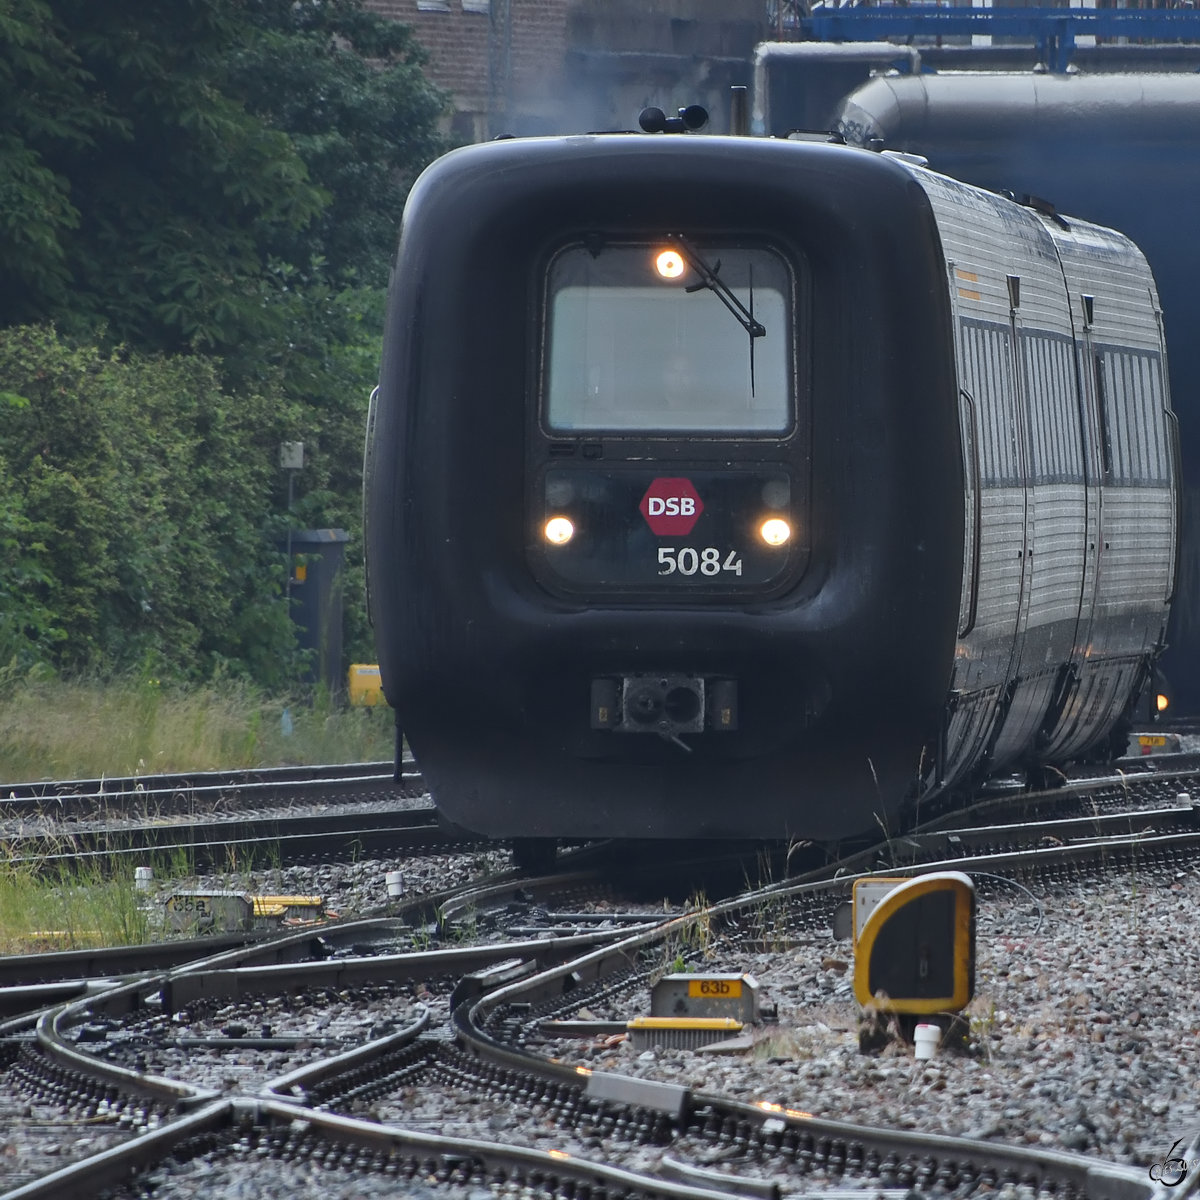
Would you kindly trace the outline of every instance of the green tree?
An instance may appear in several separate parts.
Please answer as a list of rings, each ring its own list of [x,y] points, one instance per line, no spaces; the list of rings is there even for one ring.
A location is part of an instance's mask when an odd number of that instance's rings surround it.
[[[289,0],[246,0],[245,14],[258,33],[242,42],[227,60],[228,90],[243,100],[248,110],[288,134],[314,182],[330,197],[326,208],[298,234],[283,228],[271,248],[275,257],[310,275],[317,274],[333,285],[385,285],[408,184],[429,161],[447,147],[436,127],[447,101],[421,74],[425,57],[406,26],[363,10],[361,0],[323,0],[299,5]]]
[[[6,282],[0,290],[0,324],[40,317],[65,306],[71,274],[65,244],[79,224],[79,211],[71,198],[71,180],[54,164],[93,149],[97,139],[122,135],[126,131],[110,112],[90,102],[90,75],[83,69],[46,0],[11,0],[0,9],[0,275]]]
[[[292,634],[282,602],[283,564],[268,532],[275,446],[291,414],[264,395],[244,391],[234,398],[224,391],[213,363],[200,355],[164,357],[102,352],[70,346],[46,327],[21,327],[0,332],[0,377],[11,390],[9,402],[0,404],[0,442],[4,458],[0,489],[0,596],[8,605],[0,645],[5,661],[42,661],[61,669],[151,669],[186,678],[206,678],[220,668],[251,675],[263,683],[283,683],[295,665]]]
[[[297,524],[342,526],[357,536],[363,420],[378,357],[383,288],[408,183],[443,145],[436,128],[444,99],[420,75],[420,52],[404,27],[367,12],[353,0],[10,0],[0,8],[0,272],[0,328],[52,321],[56,331],[20,329],[0,362],[0,390],[31,402],[0,407],[0,590],[25,587],[28,599],[10,633],[61,663],[133,662],[140,654],[164,655],[191,673],[230,659],[255,660],[251,627],[278,658],[276,610],[270,607],[280,567],[272,542],[282,520],[284,476],[272,467],[278,440],[302,440],[309,451],[295,514]],[[369,653],[357,598],[361,565],[352,540],[347,594],[351,653]],[[170,583],[170,573],[221,581],[219,595],[190,596]],[[150,448],[131,469],[117,446]],[[252,669],[261,677],[271,664],[262,655]],[[44,375],[25,369],[38,355]]]
[[[220,87],[223,59],[249,31],[235,0],[141,0],[134,6],[118,0],[18,0],[36,16],[24,25],[31,42],[19,43],[15,32],[4,47],[10,66],[26,64],[23,72],[9,70],[10,90],[17,91],[58,64],[66,64],[70,122],[57,121],[60,98],[32,90],[11,126],[9,157],[49,172],[64,207],[46,233],[55,235],[41,252],[61,269],[42,287],[36,283],[9,308],[9,321],[52,318],[69,331],[107,330],[111,338],[151,350],[218,348],[271,333],[270,311],[262,302],[267,277],[263,245],[312,221],[329,198],[308,180],[306,168],[286,134],[268,126]],[[0,228],[20,227],[31,200],[25,192],[4,196]],[[84,104],[96,114],[90,123],[75,115]]]
[[[285,316],[276,311],[281,262],[292,270],[289,285],[318,278],[325,287],[383,283],[408,180],[442,147],[436,125],[444,100],[420,75],[421,55],[404,26],[363,11],[360,0],[138,0],[10,0],[0,15],[0,264],[22,286],[5,289],[0,316],[5,325],[51,318],[68,332],[106,331],[109,339],[152,350],[213,350],[226,355],[286,338]]]
[[[362,441],[368,395],[377,377],[384,291],[408,186],[421,168],[447,147],[436,126],[447,100],[420,73],[424,57],[405,26],[362,10],[361,0],[326,0],[297,6],[289,0],[248,0],[246,12],[260,32],[229,57],[228,89],[242,98],[249,110],[289,135],[314,181],[328,193],[330,204],[303,231],[272,243],[272,265],[279,283],[270,296],[286,334],[254,362],[232,349],[227,355],[227,369],[240,377],[269,365],[303,420],[290,435],[306,444],[306,467],[300,477],[294,517],[298,525],[342,527],[352,533],[347,555],[345,642],[352,659],[373,654],[361,599],[363,593],[360,527]]]

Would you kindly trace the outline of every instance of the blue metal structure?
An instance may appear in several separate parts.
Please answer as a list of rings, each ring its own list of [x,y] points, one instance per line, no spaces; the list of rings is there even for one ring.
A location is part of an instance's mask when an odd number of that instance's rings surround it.
[[[1022,7],[965,8],[934,4],[914,4],[901,6],[821,8],[798,20],[801,38],[824,42],[860,42],[919,37],[925,39],[979,35],[1031,39],[1038,48],[1039,58],[1051,72],[1066,72],[1080,36],[1092,36],[1105,39],[1131,39],[1158,44],[1200,42],[1200,10],[1185,8],[1163,9],[1057,9]]]

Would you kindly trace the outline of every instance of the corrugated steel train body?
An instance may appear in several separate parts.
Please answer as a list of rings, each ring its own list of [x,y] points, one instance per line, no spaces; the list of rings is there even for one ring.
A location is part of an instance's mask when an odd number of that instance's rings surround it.
[[[954,314],[966,475],[966,538],[960,638],[952,685],[943,769],[951,781],[976,763],[982,746],[993,770],[1024,760],[1066,761],[1086,751],[1120,720],[1162,641],[1173,580],[1176,521],[1173,450],[1157,292],[1144,258],[1127,239],[1085,222],[1055,218],[922,170],[919,174],[937,216]],[[1098,411],[1097,375],[1111,392],[1105,412]]]
[[[1182,234],[1200,222],[1200,77],[1193,73],[1059,75],[965,71],[877,77],[845,97],[835,121],[852,143],[879,139],[889,148],[925,155],[934,169],[980,187],[1042,197],[1062,211],[1119,229],[1144,251],[1162,295],[1147,307],[1141,283],[1130,283],[1119,247],[1105,248],[1107,235],[1096,232],[1091,245],[1060,239],[1077,337],[1104,360],[1102,381],[1124,393],[1163,387],[1162,329],[1171,348],[1170,368],[1182,442],[1179,512],[1185,515],[1177,532],[1176,500],[1149,477],[1149,464],[1121,459],[1122,448],[1136,444],[1121,427],[1110,432],[1117,457],[1104,503],[1088,509],[1104,561],[1098,572],[1094,598],[1096,655],[1106,657],[1107,631],[1127,620],[1124,605],[1140,583],[1150,606],[1177,590],[1162,666],[1173,713],[1200,713],[1200,417],[1191,402],[1200,374],[1200,344],[1190,332],[1200,315],[1195,282],[1200,270],[1200,241]],[[1113,295],[1117,310],[1096,307],[1095,323],[1083,322],[1077,297],[1102,289]],[[1081,373],[1086,405],[1095,404],[1096,371]],[[1181,553],[1176,584],[1174,560],[1164,553],[1168,539],[1178,534]],[[1130,355],[1112,357],[1116,334],[1129,338]]]

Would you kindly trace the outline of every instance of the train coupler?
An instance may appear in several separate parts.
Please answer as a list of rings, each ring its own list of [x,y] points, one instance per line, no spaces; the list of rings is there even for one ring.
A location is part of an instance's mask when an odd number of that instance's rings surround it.
[[[736,731],[738,721],[737,682],[729,679],[697,677],[678,674],[638,674],[594,679],[591,684],[591,725],[593,729],[629,733],[654,733],[672,740],[685,733]]]

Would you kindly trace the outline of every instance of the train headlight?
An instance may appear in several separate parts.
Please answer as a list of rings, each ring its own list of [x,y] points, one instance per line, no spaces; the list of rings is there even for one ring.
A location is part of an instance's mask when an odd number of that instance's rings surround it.
[[[563,546],[572,539],[575,531],[572,521],[562,516],[557,516],[549,519],[544,526],[543,533],[545,540],[554,545]]]
[[[1168,697],[1164,694],[1160,693],[1156,695],[1156,708],[1159,713],[1165,712],[1168,707],[1170,702]]]
[[[758,532],[763,540],[768,546],[779,547],[787,543],[791,536],[792,531],[788,522],[781,518],[770,518],[762,522]]]
[[[666,250],[659,253],[655,259],[655,267],[658,274],[665,279],[679,279],[685,272],[685,262],[680,253],[674,250]]]

